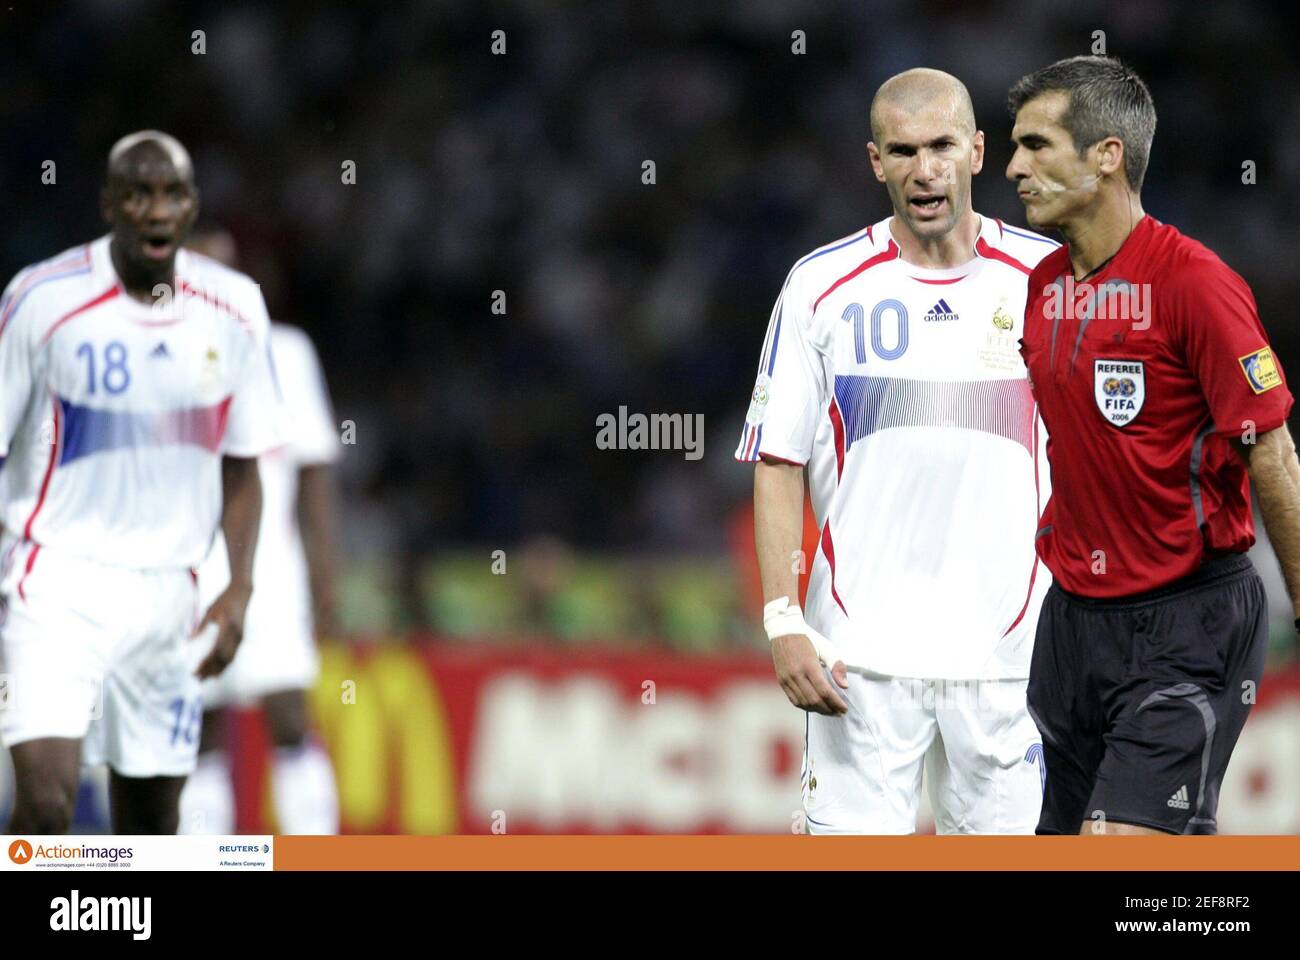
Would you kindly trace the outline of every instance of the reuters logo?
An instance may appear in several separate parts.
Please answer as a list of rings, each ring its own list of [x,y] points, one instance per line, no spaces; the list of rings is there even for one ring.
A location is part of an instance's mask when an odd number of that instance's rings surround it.
[[[12,862],[16,864],[25,864],[32,858],[32,849],[29,843],[22,839],[16,839],[10,845],[8,849],[8,855]]]

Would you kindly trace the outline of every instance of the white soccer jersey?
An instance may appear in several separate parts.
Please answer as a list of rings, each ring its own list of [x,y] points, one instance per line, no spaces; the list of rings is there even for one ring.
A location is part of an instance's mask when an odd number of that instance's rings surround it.
[[[280,635],[268,637],[271,642],[288,646],[285,630],[310,631],[310,597],[307,566],[297,518],[299,471],[301,467],[334,463],[341,458],[341,446],[318,357],[308,336],[297,327],[276,323],[271,328],[272,354],[285,412],[284,443],[264,455],[259,462],[263,491],[263,505],[253,572],[254,589],[247,614],[246,643],[259,631]],[[223,537],[218,536],[210,554],[198,572],[203,605],[210,604],[229,582],[229,565]]]
[[[110,260],[109,236],[20,271],[0,301],[0,482],[0,509],[5,528],[29,542],[113,566],[142,569],[197,567],[209,549],[222,509],[221,455],[253,457],[276,445],[279,435],[278,398],[268,352],[268,320],[260,289],[250,278],[187,250],[177,252],[175,292],[167,306],[141,304],[126,293]]]
[[[773,311],[736,459],[754,461],[765,455],[807,467],[808,485],[821,539],[812,563],[805,615],[809,624],[836,643],[847,665],[892,676],[932,679],[1026,678],[1038,611],[1050,577],[1034,555],[1037,520],[1050,494],[1044,434],[1019,350],[1029,271],[1056,243],[983,216],[972,261],[945,271],[919,268],[903,261],[886,220],[810,254],[794,264]]]

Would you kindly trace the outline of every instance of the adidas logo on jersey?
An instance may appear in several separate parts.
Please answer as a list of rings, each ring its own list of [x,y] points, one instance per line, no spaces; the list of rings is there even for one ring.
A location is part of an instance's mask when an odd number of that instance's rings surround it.
[[[1190,808],[1189,795],[1186,785],[1182,785],[1170,798],[1167,802],[1167,805],[1172,808],[1186,810]]]
[[[947,304],[945,300],[941,299],[925,314],[924,320],[927,322],[950,321],[954,321],[959,319],[958,314],[951,309]]]
[[[160,341],[156,347],[150,352],[149,356],[152,358],[170,358],[170,353],[165,342],[166,341]]]

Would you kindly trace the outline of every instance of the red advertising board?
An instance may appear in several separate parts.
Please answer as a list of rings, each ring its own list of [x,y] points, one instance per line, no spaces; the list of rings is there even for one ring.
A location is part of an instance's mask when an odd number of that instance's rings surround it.
[[[326,648],[312,711],[338,771],[343,830],[354,833],[788,833],[797,823],[804,716],[788,705],[763,655],[713,657],[527,649],[474,649],[423,643]],[[1300,833],[1300,676],[1289,674],[1267,678],[1224,785],[1220,803],[1220,829],[1233,833]],[[255,713],[237,716],[239,830],[273,833],[265,741]]]

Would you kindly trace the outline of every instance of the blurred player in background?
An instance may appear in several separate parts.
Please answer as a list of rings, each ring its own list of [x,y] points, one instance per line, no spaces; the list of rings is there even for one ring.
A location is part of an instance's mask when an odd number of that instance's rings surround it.
[[[261,704],[273,746],[272,787],[279,834],[334,834],[338,828],[337,790],[330,758],[309,730],[306,692],[314,686],[320,668],[315,637],[335,634],[336,504],[333,472],[342,451],[323,374],[310,338],[296,327],[274,322],[271,327],[272,360],[286,415],[285,443],[260,458],[264,505],[243,644],[229,669],[203,686],[205,712],[198,765],[182,796],[181,832],[229,834],[236,825],[224,706],[253,703]],[[222,590],[226,579],[225,545],[219,537],[198,575],[201,594],[206,597]],[[233,238],[224,231],[197,234],[189,246],[233,267],[238,256]]]
[[[871,103],[871,166],[890,196],[895,215],[796,262],[773,311],[737,459],[755,461],[756,538],[776,673],[791,703],[809,712],[803,778],[804,810],[812,833],[909,833],[915,830],[924,767],[939,832],[1032,833],[1042,797],[1039,735],[1025,707],[1025,687],[1038,609],[1049,578],[1034,558],[1033,537],[1048,478],[1039,468],[1041,436],[1024,366],[1016,351],[1029,271],[1056,244],[972,211],[971,179],[982,167],[984,143],[964,84],[934,70],[911,70],[887,80]],[[804,615],[795,603],[806,469],[820,533]]]
[[[143,131],[120,139],[110,152],[101,209],[112,233],[19,272],[6,290],[0,309],[0,496],[4,530],[0,556],[0,673],[8,674],[8,699],[0,713],[0,731],[13,756],[16,795],[9,833],[65,833],[73,814],[80,764],[109,764],[112,827],[118,833],[175,833],[181,784],[194,766],[201,712],[200,678],[217,675],[234,658],[248,601],[261,501],[256,457],[279,443],[277,400],[267,356],[268,319],[259,288],[247,277],[180,248],[199,210],[192,163],[181,143],[158,131]],[[229,583],[212,601],[201,621],[193,570],[207,553],[219,523],[231,545]],[[217,633],[212,647],[190,638],[210,625]]]
[[[1268,622],[1263,586],[1246,554],[1254,539],[1248,482],[1254,481],[1267,531],[1300,617],[1300,466],[1285,422],[1294,401],[1266,338],[1249,286],[1206,247],[1144,213],[1140,195],[1156,124],[1155,106],[1144,82],[1116,59],[1075,56],[1020,79],[1010,92],[1016,150],[1005,174],[1015,182],[1031,225],[1059,230],[1068,242],[1041,262],[1031,277],[1022,349],[1052,441],[1049,450],[1054,490],[1036,539],[1038,553],[1056,580],[1044,603],[1031,672],[1029,703],[1043,735],[1048,776],[1039,833],[1215,833],[1219,785],[1255,695],[1264,665]]]

